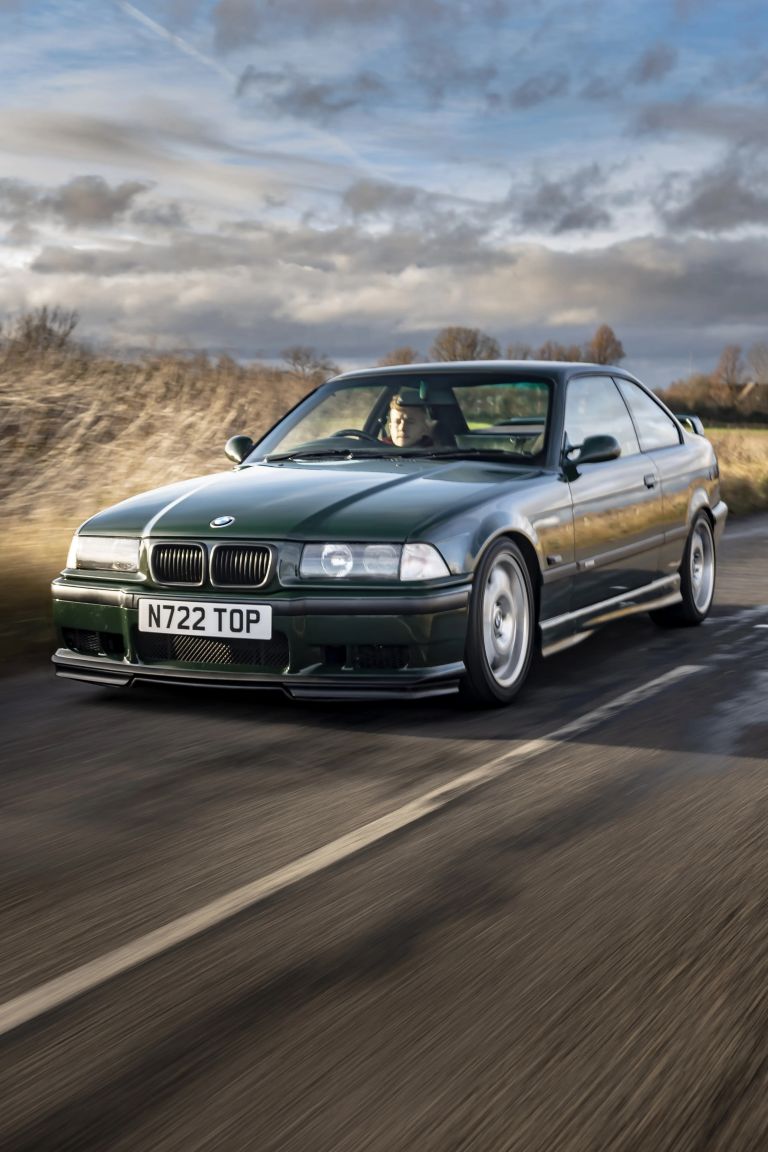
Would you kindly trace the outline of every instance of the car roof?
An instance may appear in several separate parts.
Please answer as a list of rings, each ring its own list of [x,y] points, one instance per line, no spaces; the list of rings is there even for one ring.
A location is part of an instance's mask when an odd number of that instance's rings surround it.
[[[532,360],[483,360],[479,361],[453,361],[381,366],[355,370],[342,373],[332,379],[336,380],[349,379],[359,377],[405,375],[431,373],[455,373],[471,371],[477,373],[495,373],[501,370],[529,373],[562,379],[586,371],[602,374],[618,375],[632,380],[636,379],[632,374],[616,366],[576,362]]]

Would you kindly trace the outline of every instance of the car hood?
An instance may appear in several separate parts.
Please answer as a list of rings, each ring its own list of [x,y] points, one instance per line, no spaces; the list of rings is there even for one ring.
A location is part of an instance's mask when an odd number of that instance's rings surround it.
[[[425,537],[429,528],[493,496],[498,497],[504,485],[514,489],[539,482],[543,473],[535,469],[500,463],[458,460],[388,459],[369,460],[265,462],[233,472],[204,477],[142,494],[109,508],[88,520],[79,530],[85,534],[134,535],[161,537],[208,537],[319,540],[324,538],[393,541]],[[216,530],[210,522],[223,515],[235,518],[231,525]]]

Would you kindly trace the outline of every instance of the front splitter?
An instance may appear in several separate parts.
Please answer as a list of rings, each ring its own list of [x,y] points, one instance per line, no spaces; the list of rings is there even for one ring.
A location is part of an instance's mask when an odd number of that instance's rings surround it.
[[[173,669],[122,664],[117,662],[111,667],[104,661],[82,657],[60,648],[51,659],[58,677],[113,687],[129,687],[135,684],[151,684],[249,690],[279,690],[296,700],[389,700],[420,699],[457,693],[465,670],[462,662],[426,670],[408,677],[364,676],[295,676],[254,673],[219,673],[190,669]]]

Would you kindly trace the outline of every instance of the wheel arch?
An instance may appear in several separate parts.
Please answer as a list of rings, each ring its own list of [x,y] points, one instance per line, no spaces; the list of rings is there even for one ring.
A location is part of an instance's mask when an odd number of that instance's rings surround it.
[[[693,491],[689,503],[687,527],[689,532],[699,512],[704,512],[709,520],[711,528],[715,529],[715,517],[712,509],[709,495],[704,488],[697,488]]]
[[[542,579],[542,572],[538,552],[532,541],[524,532],[514,528],[499,529],[494,535],[489,537],[475,559],[475,572],[489,549],[501,540],[509,540],[518,546],[525,562],[530,578],[534,599],[535,625],[539,620]]]

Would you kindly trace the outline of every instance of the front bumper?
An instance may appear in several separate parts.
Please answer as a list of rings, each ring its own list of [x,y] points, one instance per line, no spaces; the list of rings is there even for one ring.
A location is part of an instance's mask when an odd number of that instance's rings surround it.
[[[123,687],[138,682],[281,690],[292,697],[308,699],[392,699],[441,695],[457,691],[464,670],[463,659],[470,586],[466,584],[415,592],[362,595],[281,594],[266,597],[232,596],[233,604],[271,604],[275,644],[246,655],[240,646],[212,641],[194,651],[148,651],[148,635],[138,633],[138,592],[127,587],[76,581],[63,577],[53,581],[54,615],[60,646],[51,658],[58,676]],[[141,590],[155,598],[180,599],[179,590]],[[221,601],[220,594],[198,597]]]

